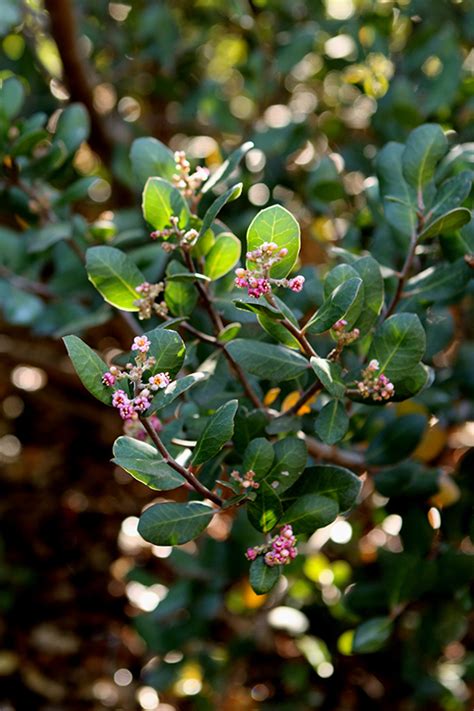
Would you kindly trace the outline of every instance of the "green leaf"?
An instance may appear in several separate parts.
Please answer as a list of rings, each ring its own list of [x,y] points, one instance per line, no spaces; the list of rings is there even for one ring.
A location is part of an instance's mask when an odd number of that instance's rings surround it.
[[[399,402],[413,397],[433,382],[434,375],[432,370],[422,363],[417,363],[409,372],[404,374],[400,379],[394,378],[396,386],[394,395],[391,401]]]
[[[265,533],[269,532],[275,527],[283,513],[282,505],[278,496],[268,483],[262,482],[256,493],[256,498],[247,505],[247,512],[249,520],[256,529]]]
[[[218,183],[225,181],[234,171],[238,166],[240,162],[245,155],[254,145],[252,141],[247,141],[230,155],[216,170],[203,185],[201,192],[204,194],[215,187]]]
[[[215,456],[232,437],[234,429],[234,419],[238,406],[238,400],[231,400],[219,408],[209,419],[200,437],[194,450],[191,462],[195,465],[201,464]]]
[[[203,218],[201,229],[200,228],[198,239],[204,235],[211,227],[215,219],[225,204],[236,199],[241,195],[242,189],[242,183],[238,183],[227,190],[214,201],[207,210]]]
[[[398,378],[409,373],[412,368],[420,362],[425,350],[426,341],[425,332],[417,315],[408,313],[398,313],[388,318],[376,332],[369,353],[368,359],[378,359],[380,366],[380,371],[390,378]]]
[[[248,296],[244,296],[233,300],[234,305],[240,310],[246,311],[260,315],[264,315],[276,321],[282,318],[282,315],[279,310],[267,302],[264,297],[259,297],[258,299]]]
[[[150,137],[142,137],[133,141],[130,153],[130,158],[134,175],[141,189],[150,177],[161,177],[170,182],[176,171],[174,156],[171,150],[157,139]]]
[[[102,377],[108,370],[106,363],[86,344],[79,337],[72,335],[68,335],[63,338],[68,354],[79,377],[86,389],[99,400],[107,405],[111,405],[113,391],[107,386],[102,383]]]
[[[375,617],[364,622],[356,628],[352,645],[352,653],[359,654],[376,652],[383,648],[388,641],[393,631],[393,623],[391,619],[387,617]]]
[[[154,447],[146,443],[127,436],[121,436],[115,442],[113,448],[114,459],[112,461],[130,474],[136,479],[154,490],[170,490],[182,486],[184,479],[168,465]]]
[[[206,380],[209,376],[209,374],[204,372],[197,372],[185,376],[171,383],[164,389],[157,392],[154,396],[150,407],[147,412],[148,415],[155,413],[171,404],[171,403],[185,392],[196,385]]]
[[[184,361],[185,353],[185,346],[183,341],[176,331],[158,327],[145,334],[150,341],[149,355],[155,357],[155,364],[152,369],[152,374],[160,372],[169,372],[172,377],[178,373],[181,368]]]
[[[250,564],[249,575],[249,582],[254,592],[259,595],[268,593],[275,585],[278,581],[281,574],[281,566],[267,566],[264,561],[264,556],[259,556]]]
[[[153,505],[146,509],[141,515],[138,526],[138,531],[145,540],[155,545],[180,545],[193,539],[203,532],[208,525],[214,513],[214,509],[207,505],[199,502],[177,503],[166,502]]]
[[[305,358],[301,355],[281,346],[252,340],[236,339],[228,344],[227,349],[232,356],[246,371],[263,379],[274,379],[279,381],[290,380],[304,374],[309,366]]]
[[[359,278],[351,278],[343,283],[334,290],[329,298],[321,306],[313,317],[308,322],[304,328],[311,333],[318,334],[328,330],[339,320],[345,317],[345,316],[356,300],[363,298],[363,281]]]
[[[173,259],[168,265],[166,271],[166,281],[164,294],[165,302],[173,316],[189,316],[195,308],[198,298],[198,294],[195,286],[193,282],[185,281],[181,279],[177,281],[171,280],[168,278],[177,274],[182,275],[184,270],[183,264]]]
[[[404,293],[407,298],[416,298],[417,301],[426,302],[435,302],[448,300],[464,293],[466,286],[472,277],[472,271],[462,257],[451,264],[444,263],[435,267],[430,267],[410,279],[406,284]]]
[[[2,80],[0,87],[0,111],[8,120],[12,120],[20,111],[24,102],[25,96],[25,92],[23,83],[15,77],[11,76]]]
[[[242,324],[237,322],[233,322],[226,325],[219,333],[217,337],[218,341],[222,343],[226,343],[236,338],[242,328]]]
[[[427,423],[425,416],[418,414],[410,414],[398,418],[395,422],[391,422],[378,433],[370,443],[366,453],[366,459],[369,464],[378,465],[394,464],[408,457],[417,447],[426,429]]]
[[[294,486],[285,495],[285,502],[291,502],[299,498],[304,495],[312,493],[322,496],[332,498],[338,503],[341,512],[349,510],[355,503],[361,489],[361,481],[354,473],[343,467],[332,465],[320,465],[307,468]]]
[[[326,390],[336,398],[343,398],[346,387],[342,381],[341,372],[342,370],[340,365],[328,360],[315,356],[310,359],[311,366]]]
[[[409,237],[413,234],[417,227],[416,206],[416,197],[404,178],[402,168],[402,158],[404,151],[404,147],[401,143],[388,142],[378,154],[376,160],[376,167],[381,193],[384,198],[384,212],[387,222],[398,231]]]
[[[471,213],[469,209],[460,207],[461,208],[456,208],[438,217],[429,223],[429,224],[420,234],[419,239],[421,240],[433,237],[443,233],[449,233],[460,228],[471,221]]]
[[[384,302],[384,283],[380,267],[377,261],[372,256],[365,256],[356,260],[352,265],[362,280],[364,286],[361,312],[353,326],[359,329],[362,336],[366,334],[373,326],[381,312]]]
[[[37,128],[20,135],[13,143],[10,149],[10,155],[15,157],[30,154],[34,147],[40,142],[50,137],[48,133],[44,128]]]
[[[347,432],[349,425],[349,419],[345,409],[340,400],[331,400],[325,405],[319,413],[315,421],[315,431],[322,441],[327,444],[332,445],[341,440]]]
[[[472,185],[472,171],[464,171],[447,180],[441,185],[436,194],[434,202],[428,214],[429,221],[432,222],[459,206],[469,195]]]
[[[359,274],[351,265],[342,263],[338,265],[329,271],[324,281],[324,294],[326,299],[329,299],[336,288],[347,281],[352,278],[360,278]],[[346,313],[344,318],[348,323],[347,329],[351,329],[361,312],[363,304],[364,286],[362,283],[361,289],[360,298],[355,299],[351,306]]]
[[[54,138],[55,142],[62,141],[66,147],[68,154],[74,153],[89,136],[90,128],[90,121],[88,113],[85,107],[82,104],[76,103],[68,105],[61,113],[58,121]]]
[[[263,475],[257,473],[256,481],[265,482],[272,488],[279,497],[296,482],[302,473],[307,463],[307,451],[306,446],[303,440],[292,436],[278,440],[274,446],[274,463],[271,469]]]
[[[61,240],[66,240],[71,238],[72,234],[72,226],[70,222],[60,222],[54,223],[33,232],[29,240],[28,253],[38,253],[44,251]]]
[[[174,216],[178,217],[178,227],[182,229],[188,225],[190,215],[188,205],[178,190],[164,179],[156,177],[148,178],[143,193],[142,204],[143,216],[147,223],[155,230],[162,230],[170,226],[170,218]]]
[[[241,242],[236,236],[230,233],[220,233],[217,237],[215,242],[208,253],[205,260],[204,273],[213,281],[219,279],[224,276],[233,269],[240,259],[241,249]]]
[[[250,224],[247,233],[247,248],[249,252],[258,248],[265,242],[275,242],[279,248],[286,248],[288,252],[287,256],[270,269],[270,276],[277,279],[285,278],[294,267],[298,258],[300,247],[300,228],[298,223],[291,213],[280,205],[275,205],[259,211]],[[254,269],[253,263],[247,261],[247,269]]]
[[[267,315],[262,313],[262,314],[257,315],[257,320],[264,331],[274,339],[283,345],[294,350],[300,350],[301,346],[299,342],[287,329],[287,328],[277,321]]]
[[[103,297],[105,301],[122,310],[131,312],[139,310],[135,302],[141,298],[135,287],[146,281],[145,277],[130,258],[117,248],[105,246],[96,246],[88,249],[86,253],[86,268],[89,280]]]
[[[448,149],[447,139],[441,127],[436,124],[423,124],[412,131],[408,137],[402,157],[402,166],[405,179],[416,191],[417,196],[423,198],[426,186],[432,181],[438,161],[444,156]]]
[[[311,534],[317,529],[328,525],[337,517],[339,510],[337,503],[331,498],[314,494],[306,494],[290,505],[280,520],[281,525],[290,523],[295,533],[306,533]]]
[[[253,471],[259,477],[264,477],[269,471],[273,463],[275,455],[272,444],[266,438],[256,438],[251,441],[247,447],[244,454],[242,467],[244,472]]]

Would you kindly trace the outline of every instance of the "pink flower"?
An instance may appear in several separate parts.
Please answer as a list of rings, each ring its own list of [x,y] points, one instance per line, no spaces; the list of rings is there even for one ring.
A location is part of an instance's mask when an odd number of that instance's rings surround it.
[[[155,391],[166,388],[170,384],[171,380],[168,372],[162,372],[154,375],[149,378],[149,384],[151,390]]]
[[[134,398],[132,405],[135,412],[139,412],[142,413],[147,410],[150,406],[151,402],[145,394],[141,394]]]
[[[102,378],[102,383],[107,386],[111,387],[115,384],[116,380],[116,377],[110,372],[105,372]]]
[[[297,292],[301,292],[303,288],[305,280],[305,276],[300,275],[293,278],[288,281],[288,286],[292,291]]]
[[[147,336],[144,335],[140,336],[135,336],[131,349],[134,351],[139,351],[142,353],[147,353],[149,349],[151,344]]]
[[[374,372],[378,370],[379,370],[380,366],[378,360],[374,359],[372,359],[369,363],[367,367],[367,370]]]
[[[137,419],[137,414],[134,409],[134,406],[130,403],[119,408],[119,413],[122,419],[125,420],[132,420]]]
[[[251,561],[255,560],[257,557],[257,551],[253,548],[248,548],[245,555],[246,555],[247,559]]]
[[[112,398],[112,402],[113,406],[119,408],[129,405],[130,401],[125,391],[121,390],[117,390],[114,394]]]

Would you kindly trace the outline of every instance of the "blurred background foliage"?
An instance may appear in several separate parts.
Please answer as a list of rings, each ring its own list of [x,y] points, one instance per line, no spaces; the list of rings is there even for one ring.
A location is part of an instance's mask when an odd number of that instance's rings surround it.
[[[407,471],[405,488],[394,487],[389,471],[364,483],[363,503],[352,516],[316,533],[275,600],[252,594],[241,554],[249,530],[233,525],[234,551],[223,522],[199,546],[190,543],[175,551],[148,546],[136,533],[137,516],[149,493],[108,463],[110,445],[120,424],[83,393],[53,336],[92,328],[89,341],[104,351],[124,342],[123,326],[96,295],[68,241],[123,245],[152,280],[164,266],[152,257],[138,207],[139,198],[128,155],[134,138],[150,134],[212,169],[246,139],[254,142],[243,163],[244,197],[229,206],[225,218],[239,236],[258,209],[275,201],[284,203],[302,224],[304,267],[327,260],[328,248],[369,249],[385,268],[397,268],[403,260],[404,239],[385,223],[378,203],[373,160],[385,141],[404,140],[411,129],[425,121],[437,121],[463,145],[448,157],[456,172],[471,168],[474,152],[474,4],[468,0],[179,1],[92,2],[88,0],[0,0],[1,65],[0,296],[3,313],[0,444],[3,495],[0,558],[0,606],[6,617],[0,626],[1,711],[85,709],[321,709],[325,711],[439,711],[461,711],[472,706],[474,659],[468,621],[473,563],[472,529],[474,424],[472,319],[466,307],[444,304],[433,310],[429,356],[442,370],[441,382],[421,397],[398,406],[403,415],[434,415],[416,454],[423,481]],[[389,421],[380,412],[356,436],[364,442]],[[353,628],[367,617],[380,620],[367,629],[353,654]],[[434,472],[442,477],[441,493],[433,483]],[[396,634],[385,644],[396,621]]]

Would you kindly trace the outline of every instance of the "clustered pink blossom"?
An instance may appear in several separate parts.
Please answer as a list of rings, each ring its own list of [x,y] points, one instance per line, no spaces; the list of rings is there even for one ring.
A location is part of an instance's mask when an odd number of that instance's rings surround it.
[[[395,394],[395,389],[393,384],[385,374],[379,373],[380,365],[376,359],[372,359],[369,363],[366,369],[362,371],[363,380],[357,383],[358,390],[365,399],[371,397],[374,401],[388,400]]]
[[[148,354],[151,343],[147,336],[136,336],[130,349],[136,352],[134,363],[127,363],[125,371],[113,365],[102,377],[102,382],[109,387],[114,387],[118,380],[128,380],[134,393],[131,398],[124,389],[116,389],[112,396],[112,405],[118,409],[123,421],[136,421],[139,415],[146,412],[150,406],[155,392],[168,386],[172,380],[168,372],[160,372],[148,377],[148,383],[144,382],[145,373],[155,365],[156,359]]]
[[[237,482],[245,489],[252,488],[257,490],[260,486],[259,482],[254,480],[255,476],[255,472],[252,470],[248,470],[242,478],[238,471],[232,471],[230,475],[232,479]]]
[[[348,322],[344,319],[340,319],[332,326],[332,330],[336,333],[338,343],[341,347],[346,346],[350,344],[359,338],[360,334],[360,331],[357,327],[349,331],[345,330],[348,324]]]
[[[296,539],[290,524],[286,524],[281,529],[278,535],[273,538],[268,545],[258,546],[247,549],[246,554],[247,559],[251,561],[255,560],[259,555],[263,555],[265,564],[270,567],[277,565],[284,565],[289,563],[297,556]]]
[[[288,279],[277,279],[270,277],[270,269],[288,255],[288,248],[279,248],[277,244],[273,242],[264,242],[261,246],[254,250],[247,252],[246,257],[248,262],[252,265],[250,269],[238,268],[235,272],[235,285],[239,288],[246,288],[249,296],[257,298],[271,292],[272,286],[288,288],[295,292],[299,292],[303,289],[305,278],[302,276],[298,276]]]
[[[176,151],[174,156],[176,167],[176,172],[172,177],[173,184],[180,190],[184,197],[189,198],[193,197],[202,184],[209,178],[209,170],[202,166],[197,166],[194,173],[191,173],[191,167],[184,151]]]

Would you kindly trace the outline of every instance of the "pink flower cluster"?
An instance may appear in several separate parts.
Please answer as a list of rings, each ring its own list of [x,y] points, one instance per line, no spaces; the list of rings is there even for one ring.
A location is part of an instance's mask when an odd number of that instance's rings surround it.
[[[289,563],[297,556],[296,539],[290,524],[286,524],[281,529],[279,534],[272,539],[268,545],[255,547],[247,549],[246,554],[247,559],[251,561],[255,560],[260,555],[264,555],[264,561],[267,566],[272,567],[276,565],[284,565]]]
[[[348,324],[348,322],[344,319],[340,319],[332,326],[332,330],[336,333],[337,339],[340,346],[346,346],[350,344],[359,338],[360,334],[360,331],[357,327],[349,331],[345,330]]]
[[[260,486],[259,482],[254,480],[255,476],[255,471],[250,470],[245,473],[243,477],[240,475],[238,471],[232,471],[230,475],[234,481],[238,482],[244,489],[252,488],[257,490]]]
[[[172,382],[168,372],[156,373],[148,378],[147,385],[143,381],[145,371],[149,370],[156,362],[155,358],[147,356],[151,343],[147,336],[135,336],[131,349],[136,352],[135,363],[128,363],[126,367],[128,372],[121,370],[116,366],[112,366],[102,377],[102,382],[108,387],[114,387],[118,380],[127,379],[133,386],[134,396],[130,397],[124,389],[116,389],[112,397],[112,405],[118,409],[123,420],[128,421],[137,420],[138,416],[146,411],[150,407],[154,392],[167,387]]]
[[[238,268],[235,272],[236,275],[235,284],[238,288],[246,288],[249,296],[257,298],[271,292],[272,286],[288,288],[295,292],[300,292],[303,288],[305,280],[303,276],[298,276],[288,279],[275,279],[270,276],[270,271],[272,267],[289,254],[287,248],[279,248],[277,244],[273,242],[264,242],[260,247],[254,250],[247,252],[246,258],[253,266],[249,269]]]
[[[165,318],[168,312],[167,304],[163,301],[157,303],[156,300],[160,293],[164,292],[164,283],[160,282],[153,284],[148,282],[144,282],[135,288],[136,292],[142,296],[133,303],[138,307],[138,316],[140,320],[147,319],[151,317],[153,313]]]
[[[376,401],[388,400],[394,395],[395,391],[393,383],[383,373],[379,373],[380,367],[379,363],[376,359],[372,359],[369,363],[366,369],[362,371],[363,380],[357,383],[357,387],[361,395],[365,398],[371,398]]]

